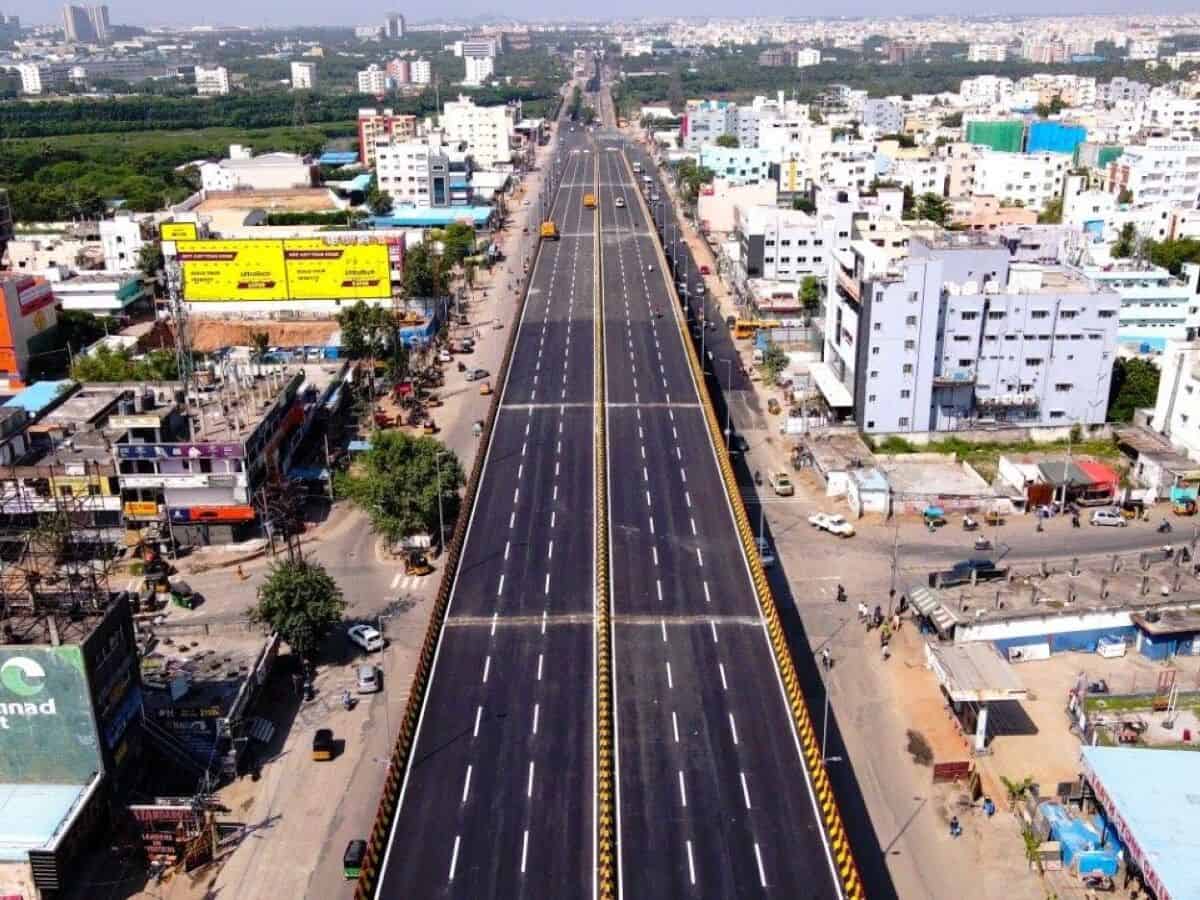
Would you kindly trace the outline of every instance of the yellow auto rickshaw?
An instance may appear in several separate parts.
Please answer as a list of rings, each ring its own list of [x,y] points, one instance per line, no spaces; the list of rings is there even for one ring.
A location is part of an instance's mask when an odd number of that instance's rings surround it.
[[[489,381],[484,381],[480,383],[479,391],[480,396],[489,396],[492,392],[492,388]]]

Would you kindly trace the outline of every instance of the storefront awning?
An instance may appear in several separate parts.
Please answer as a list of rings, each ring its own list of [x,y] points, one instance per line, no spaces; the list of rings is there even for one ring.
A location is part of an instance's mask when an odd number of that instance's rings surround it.
[[[811,363],[809,369],[810,373],[823,397],[831,408],[850,408],[853,404],[853,399],[849,390],[836,376],[827,363]]]

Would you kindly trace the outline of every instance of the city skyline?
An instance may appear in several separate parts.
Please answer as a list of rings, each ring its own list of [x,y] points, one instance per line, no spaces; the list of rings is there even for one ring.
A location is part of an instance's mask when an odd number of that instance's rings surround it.
[[[269,0],[255,4],[255,14],[247,17],[245,5],[231,0],[212,0],[200,17],[182,10],[164,15],[162,5],[144,0],[109,4],[112,23],[147,26],[208,25],[285,27],[306,26],[345,26],[381,20],[393,7],[368,0],[352,0],[333,9],[326,4]],[[579,0],[565,3],[524,3],[498,8],[494,0],[462,0],[452,4],[423,4],[397,9],[411,23],[485,18],[506,19],[605,21],[645,17],[645,5],[629,0],[607,5],[605,18],[597,20],[595,6]],[[1140,15],[1184,15],[1195,10],[1182,0],[1160,0],[1134,11],[1114,0],[1091,3],[1074,0],[1053,10],[1053,16]],[[803,18],[858,18],[897,17],[896,8],[870,1],[851,4],[830,2],[807,6]],[[63,4],[41,0],[9,1],[1,11],[18,16],[25,25],[63,24]],[[678,3],[656,8],[655,16],[731,19],[724,3]],[[914,0],[898,16],[942,16],[961,19],[961,9],[945,0]],[[798,17],[794,7],[778,0],[766,0],[741,17]],[[1043,5],[1027,0],[1018,0],[997,15],[1040,17],[1048,15]]]

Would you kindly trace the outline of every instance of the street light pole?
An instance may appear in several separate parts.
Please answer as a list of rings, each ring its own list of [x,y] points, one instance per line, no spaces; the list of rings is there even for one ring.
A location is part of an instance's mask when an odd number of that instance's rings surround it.
[[[727,450],[731,447],[731,409],[730,398],[725,396],[726,416],[725,434]],[[732,359],[722,358],[720,361],[725,363],[728,367],[727,378],[727,391],[732,391]]]
[[[440,471],[440,461],[441,451],[439,450],[435,455],[435,464],[437,484],[438,500],[439,530],[439,539],[438,541],[439,553],[444,544],[445,533],[443,507],[443,495]]]

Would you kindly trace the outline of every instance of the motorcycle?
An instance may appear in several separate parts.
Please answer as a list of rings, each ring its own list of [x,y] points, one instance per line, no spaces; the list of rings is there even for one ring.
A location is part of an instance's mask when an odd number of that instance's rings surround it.
[[[1092,874],[1083,876],[1083,883],[1084,887],[1091,890],[1112,891],[1115,889],[1114,881],[1108,876],[1101,874]]]
[[[962,523],[963,531],[973,532],[979,528],[979,523],[969,516],[965,516]]]
[[[356,699],[347,689],[343,694],[342,700],[344,709],[351,712],[356,704]]]
[[[993,549],[992,541],[984,537],[980,537],[975,540],[974,545],[974,549],[977,551],[989,551]]]
[[[458,372],[466,372],[466,366],[464,362],[458,360],[457,367]]]
[[[754,475],[754,482],[756,486],[762,486],[762,479],[760,471],[755,470]]]
[[[1174,529],[1170,522],[1164,519],[1157,528],[1157,533],[1169,533]]]

